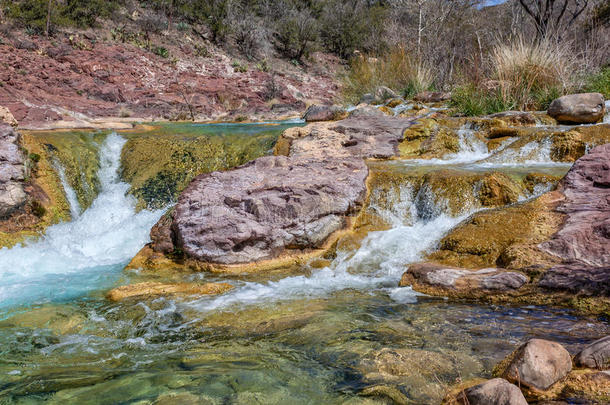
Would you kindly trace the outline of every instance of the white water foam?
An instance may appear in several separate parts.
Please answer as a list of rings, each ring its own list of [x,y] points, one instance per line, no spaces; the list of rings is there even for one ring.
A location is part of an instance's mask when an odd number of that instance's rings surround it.
[[[73,220],[79,217],[81,212],[81,208],[74,190],[69,184],[65,174],[65,170],[63,166],[57,162],[54,162],[53,166],[58,174],[61,183],[67,200],[69,204],[72,221]]]
[[[429,216],[423,213],[413,212],[414,223],[410,225],[398,224],[390,230],[370,232],[355,252],[339,252],[337,257],[330,266],[313,272],[310,276],[300,275],[264,283],[246,282],[237,285],[233,291],[218,297],[198,299],[187,304],[191,308],[203,312],[234,307],[296,299],[328,296],[337,291],[348,289],[366,290],[383,289],[392,298],[401,303],[413,302],[418,294],[407,287],[398,293],[395,289],[400,278],[406,270],[406,265],[422,260],[424,253],[433,249],[444,234],[463,220],[467,216],[453,217],[443,214],[430,219],[423,219]],[[411,210],[417,210],[415,204],[411,204]]]
[[[118,275],[123,267],[149,239],[149,230],[160,217],[163,211],[135,211],[135,198],[126,195],[129,185],[120,181],[118,174],[121,150],[126,141],[117,134],[110,134],[100,149],[101,165],[99,175],[101,190],[89,209],[72,221],[51,226],[39,240],[27,242],[9,249],[0,249],[0,308],[39,302],[72,298],[109,285]],[[70,195],[70,186],[65,182],[66,194]]]

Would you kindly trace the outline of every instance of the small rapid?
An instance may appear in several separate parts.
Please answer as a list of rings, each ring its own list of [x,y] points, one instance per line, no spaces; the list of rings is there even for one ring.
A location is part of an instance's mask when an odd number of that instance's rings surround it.
[[[126,140],[115,133],[108,135],[100,150],[101,165],[99,172],[101,191],[90,207],[79,215],[79,210],[74,193],[65,180],[65,175],[62,180],[73,216],[73,221],[52,225],[38,241],[27,241],[12,248],[0,248],[0,308],[53,301],[60,301],[83,295],[88,292],[110,286],[120,274],[123,267],[148,240],[150,227],[160,218],[162,211],[141,211],[136,214],[134,198],[126,195],[130,185],[120,181],[118,173],[121,152]]]
[[[203,298],[187,303],[193,309],[204,312],[232,307],[236,305],[243,306],[305,298],[309,299],[325,297],[333,293],[346,289],[365,290],[381,289],[392,298],[403,303],[415,302],[417,293],[406,287],[397,287],[400,278],[406,269],[406,265],[422,260],[426,252],[434,248],[443,235],[467,217],[470,213],[458,216],[450,216],[434,203],[432,194],[427,197],[433,200],[425,204],[410,204],[412,196],[407,186],[401,194],[404,204],[399,206],[410,211],[411,222],[402,220],[399,211],[385,211],[386,218],[393,226],[389,230],[369,232],[356,251],[339,251],[337,256],[329,266],[319,270],[313,270],[311,275],[300,275],[262,283],[254,282],[245,282],[237,285],[235,290],[221,296],[212,298]]]

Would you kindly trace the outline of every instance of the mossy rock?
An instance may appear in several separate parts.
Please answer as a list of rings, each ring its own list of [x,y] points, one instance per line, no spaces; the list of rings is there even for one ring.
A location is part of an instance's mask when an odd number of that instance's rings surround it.
[[[214,171],[230,169],[267,154],[275,144],[278,134],[273,132],[256,135],[244,135],[238,134],[222,136],[158,134],[154,132],[150,134],[130,135],[121,155],[122,170],[121,175],[124,180],[131,184],[130,193],[138,199],[138,208],[162,208],[175,201],[180,193],[190,182],[197,175]]]
[[[85,210],[90,206],[99,193],[100,185],[98,174],[100,166],[100,147],[108,133],[101,131],[94,132],[80,131],[39,131],[27,134],[31,137],[31,141],[39,145],[30,153],[36,155],[41,159],[49,163],[52,170],[57,171],[57,165],[61,165],[64,170],[67,182],[74,191],[81,209]]]
[[[453,230],[439,242],[439,250],[429,255],[428,259],[448,265],[457,267],[476,268],[499,266],[511,269],[533,266],[550,265],[557,261],[552,256],[539,250],[536,246],[547,239],[558,230],[563,220],[563,216],[552,209],[560,199],[556,192],[544,194],[535,200],[513,206],[481,212],[473,215]]]

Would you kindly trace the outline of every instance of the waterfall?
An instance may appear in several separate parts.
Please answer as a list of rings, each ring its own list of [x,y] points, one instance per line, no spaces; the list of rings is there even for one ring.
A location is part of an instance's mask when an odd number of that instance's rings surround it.
[[[81,208],[74,190],[70,185],[67,180],[64,167],[58,162],[56,160],[53,165],[60,179],[61,184],[64,190],[65,195],[67,200],[69,204],[71,217],[74,221],[81,213]]]
[[[142,211],[136,214],[134,198],[126,195],[130,185],[120,181],[118,173],[121,151],[126,140],[115,133],[108,135],[100,150],[101,165],[99,171],[101,191],[90,207],[79,215],[74,215],[72,221],[51,226],[39,240],[26,242],[11,248],[0,249],[0,307],[5,307],[73,298],[87,292],[110,286],[120,273],[123,267],[149,239],[149,230],[160,217],[163,211]],[[69,200],[72,192],[66,181],[62,180]],[[74,198],[70,205],[76,210],[78,206]]]

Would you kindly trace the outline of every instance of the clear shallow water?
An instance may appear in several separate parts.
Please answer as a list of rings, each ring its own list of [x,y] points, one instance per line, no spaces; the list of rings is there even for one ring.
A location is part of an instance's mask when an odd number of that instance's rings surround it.
[[[407,264],[419,260],[452,227],[477,207],[472,207],[452,217],[428,193],[415,197],[406,184],[397,197],[398,206],[376,207],[391,229],[369,233],[354,249],[342,250],[328,268],[301,268],[299,274],[258,281],[226,280],[237,287],[231,292],[218,297],[181,299],[161,298],[110,304],[98,295],[86,295],[117,284],[123,265],[147,241],[149,229],[161,212],[134,211],[132,201],[124,196],[128,186],[117,179],[116,172],[123,138],[111,134],[103,145],[102,191],[92,206],[71,223],[57,225],[45,238],[29,246],[0,251],[19,271],[2,268],[1,286],[9,288],[0,326],[0,403],[114,404],[118,403],[303,404],[319,403],[342,404],[377,403],[358,394],[362,388],[377,384],[398,385],[414,403],[437,404],[445,386],[473,376],[488,376],[493,365],[529,336],[559,340],[574,352],[584,343],[610,333],[606,320],[581,319],[564,310],[468,305],[422,296],[407,288],[395,287]],[[442,363],[442,371],[434,378],[420,377],[418,370],[397,380],[375,376],[362,363],[383,348],[408,351],[415,360],[424,353]],[[222,279],[205,274],[180,274],[177,279],[210,281]],[[486,171],[490,168],[453,161],[449,164],[469,170]],[[529,167],[508,168],[507,172],[528,173]],[[407,171],[423,168],[386,162]],[[566,170],[552,166],[547,171]]]

